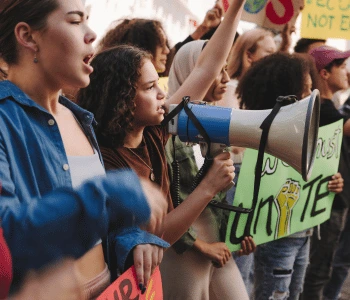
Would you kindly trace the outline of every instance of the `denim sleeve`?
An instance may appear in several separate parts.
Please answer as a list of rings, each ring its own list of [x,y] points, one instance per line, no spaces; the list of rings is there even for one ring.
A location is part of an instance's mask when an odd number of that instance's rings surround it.
[[[193,229],[194,228],[190,227],[187,232],[184,233],[181,238],[172,245],[172,247],[176,252],[177,254],[181,254],[193,247],[193,245],[197,238],[197,234],[196,233]]]
[[[134,227],[123,228],[115,233],[113,233],[113,238],[112,238],[116,255],[117,261],[116,260],[117,265],[118,269],[124,271],[126,267],[125,264],[128,256],[134,247],[140,244],[152,244],[157,245],[164,248],[167,248],[171,245],[157,236],[142,230],[138,227],[134,226]]]
[[[16,189],[22,188],[12,181],[5,148],[0,136],[0,218],[4,232],[4,236],[12,254],[14,271],[23,274],[29,269],[37,269],[47,264],[67,256],[77,258],[81,256],[94,245],[97,240],[107,235],[108,226],[116,226],[120,223],[129,226],[146,222],[150,215],[150,209],[143,193],[138,177],[131,171],[116,171],[108,173],[106,177],[95,178],[87,182],[74,191],[70,188],[59,188],[38,198],[24,199],[19,199],[16,194]],[[23,179],[23,188],[26,188],[24,177]]]

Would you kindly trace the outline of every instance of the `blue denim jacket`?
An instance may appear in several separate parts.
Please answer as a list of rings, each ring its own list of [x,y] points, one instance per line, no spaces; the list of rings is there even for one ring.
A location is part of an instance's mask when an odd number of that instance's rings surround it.
[[[92,247],[99,238],[106,237],[108,229],[118,230],[116,254],[119,268],[123,269],[126,256],[135,245],[142,243],[153,243],[167,248],[167,243],[156,237],[141,231],[136,227],[129,227],[147,221],[150,211],[137,176],[131,171],[109,172],[106,177],[96,178],[85,183],[78,190],[73,190],[67,157],[58,127],[52,115],[33,101],[16,86],[7,80],[0,84],[0,216],[5,237],[13,257],[14,279],[22,277],[28,269],[41,267],[64,256],[79,257]],[[93,115],[61,96],[59,101],[74,113],[94,147],[99,153],[101,162],[101,156],[92,126],[94,120]],[[119,224],[124,224],[127,228],[121,229]]]

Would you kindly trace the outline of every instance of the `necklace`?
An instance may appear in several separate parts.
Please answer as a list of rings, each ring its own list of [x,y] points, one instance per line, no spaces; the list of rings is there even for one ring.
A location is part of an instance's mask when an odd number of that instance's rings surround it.
[[[130,148],[126,147],[126,149],[127,149],[141,161],[144,165],[148,167],[150,171],[150,175],[149,177],[152,182],[156,181],[155,180],[155,175],[152,167],[151,167],[136,153],[132,150]]]

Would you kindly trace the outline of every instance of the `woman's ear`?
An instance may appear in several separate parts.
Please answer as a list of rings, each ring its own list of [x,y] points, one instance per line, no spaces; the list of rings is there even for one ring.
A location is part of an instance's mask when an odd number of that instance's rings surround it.
[[[16,26],[14,31],[16,39],[18,44],[25,48],[32,50],[33,52],[37,52],[38,50],[38,46],[34,38],[33,37],[33,31],[31,27],[26,23],[24,22],[19,22]]]

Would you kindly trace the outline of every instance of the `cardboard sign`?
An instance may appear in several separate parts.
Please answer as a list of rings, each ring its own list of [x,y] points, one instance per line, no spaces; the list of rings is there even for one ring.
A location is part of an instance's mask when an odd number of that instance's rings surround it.
[[[240,172],[234,201],[234,205],[246,208],[253,208],[250,214],[230,213],[226,237],[226,243],[232,252],[240,249],[240,244],[244,237],[251,235],[257,245],[281,238],[300,231],[311,228],[329,219],[332,205],[335,194],[328,191],[327,186],[331,176],[337,173],[343,133],[343,120],[319,128],[316,156],[311,178],[308,182],[304,181],[299,173],[285,163],[270,155],[265,154],[260,188],[257,201],[253,204],[254,174],[258,151],[250,149],[245,151],[242,167]]]
[[[289,22],[293,26],[304,4],[304,0],[246,0],[243,11],[241,20],[256,23],[257,25],[262,27],[274,29],[278,31],[282,31],[285,24]],[[222,0],[224,7],[228,4],[231,0]]]
[[[143,295],[138,287],[136,274],[134,265],[125,272],[104,291],[96,300],[163,300],[163,296],[162,287],[161,277],[159,267],[156,268],[153,274],[150,279],[146,290]]]
[[[350,1],[346,0],[306,0],[305,7],[302,14],[301,36],[305,38],[313,38],[320,39],[335,38],[350,39]]]
[[[167,94],[168,92],[168,77],[160,77],[158,81],[158,84],[161,89]]]

